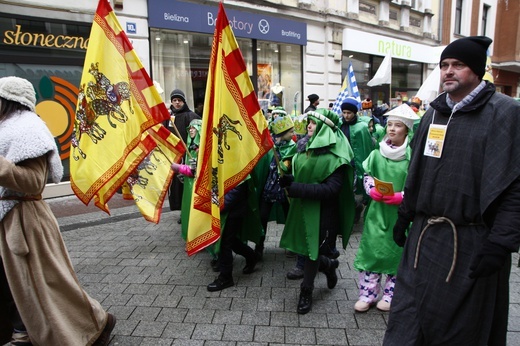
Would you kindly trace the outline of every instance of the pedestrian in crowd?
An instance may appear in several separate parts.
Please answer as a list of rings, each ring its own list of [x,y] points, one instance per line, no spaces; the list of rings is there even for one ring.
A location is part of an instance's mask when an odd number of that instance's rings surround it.
[[[187,129],[191,121],[195,119],[201,119],[200,116],[190,110],[187,104],[184,92],[180,89],[176,89],[171,92],[170,97],[171,103],[170,110],[171,120],[165,122],[165,126],[178,137],[179,135],[185,144],[187,142],[188,134]],[[173,179],[169,189],[169,204],[170,210],[181,210],[182,206],[182,199],[183,187],[182,182],[178,179]],[[181,223],[181,218],[179,218],[178,223]]]
[[[186,152],[184,160],[187,164],[172,163],[171,166],[172,170],[177,173],[180,179],[182,176],[183,186],[183,190],[181,212],[181,234],[183,239],[187,241],[187,235],[188,231],[191,206],[191,198],[192,198],[197,162],[198,153],[200,145],[200,133],[202,125],[202,119],[193,119],[188,127],[188,139],[187,143],[188,151]],[[216,244],[206,247],[212,258],[210,263],[214,271],[219,271],[218,266],[218,257]]]
[[[280,242],[280,246],[301,255],[305,256],[304,273],[297,310],[298,314],[306,314],[311,310],[314,283],[318,270],[325,273],[327,280],[327,288],[332,289],[336,286],[338,278],[336,271],[339,264],[338,259],[333,259],[337,235],[342,235],[343,247],[347,245],[352,228],[354,203],[352,189],[353,183],[353,170],[350,164],[353,154],[347,139],[339,129],[339,116],[333,112],[323,108],[307,113],[308,123],[308,136],[298,142],[298,151],[293,160],[293,175],[284,175],[280,177],[280,186],[286,190],[291,201],[288,216]]]
[[[347,97],[341,105],[342,115],[340,128],[347,138],[353,151],[354,155],[352,164],[354,168],[355,176],[355,180],[354,191],[356,203],[355,214],[355,222],[359,221],[365,204],[368,202],[368,198],[363,187],[363,169],[362,164],[374,148],[374,144],[366,122],[359,121],[358,113],[360,104],[354,97]]]
[[[366,192],[371,198],[366,214],[360,245],[354,263],[354,268],[359,271],[359,297],[354,307],[356,312],[367,312],[377,301],[377,309],[389,312],[393,296],[396,274],[403,249],[394,243],[392,230],[397,218],[397,209],[403,198],[403,189],[407,174],[411,152],[408,134],[412,130],[414,122],[418,117],[408,105],[404,104],[387,113],[387,134],[382,140],[378,149],[373,150],[363,163],[364,173],[364,185]],[[391,183],[392,189],[386,186],[380,187],[375,183],[375,179],[387,183]],[[381,297],[381,280],[384,273],[386,277],[383,293]]]
[[[290,269],[286,274],[287,279],[292,280],[298,280],[303,278],[304,274],[304,270],[305,256],[298,254],[296,254],[291,251],[286,251],[286,256],[289,258],[296,257],[296,262],[293,268]],[[296,142],[307,136],[307,127],[308,123],[307,120],[307,116],[305,113],[294,118],[294,122],[295,126],[294,128],[296,135]],[[339,251],[338,254],[339,257]]]
[[[375,123],[374,118],[366,116],[359,116],[359,121],[365,122],[367,125],[368,132],[370,133],[372,144],[373,149],[378,148],[378,141],[377,137],[378,135],[376,132]]]
[[[264,234],[256,245],[255,250],[259,259],[263,258],[264,245],[267,231],[267,226],[273,206],[281,208],[283,214],[281,222],[285,222],[289,208],[289,201],[284,190],[280,187],[279,182],[280,174],[289,174],[293,171],[291,162],[293,157],[296,152],[296,144],[293,140],[294,130],[294,123],[290,116],[286,114],[282,107],[273,111],[279,114],[269,125],[273,137],[274,147],[266,156],[269,163],[266,180],[261,194],[260,207],[260,214],[261,222]]]
[[[308,94],[309,105],[304,111],[304,113],[306,113],[310,111],[316,111],[317,107],[319,104],[319,96],[316,94],[310,94],[309,96]]]
[[[191,199],[192,193],[197,160],[199,147],[200,147],[200,132],[202,125],[202,119],[195,119],[190,122],[187,130],[188,134],[188,138],[186,143],[188,150],[185,155],[184,161],[187,164],[172,163],[171,168],[172,166],[173,171],[182,176],[183,184],[183,190],[181,208],[181,231],[183,239],[186,240],[191,205]]]
[[[333,109],[333,105],[335,105],[331,102],[330,104],[329,102],[328,109],[328,110],[332,110]]]
[[[248,202],[248,197],[251,192],[252,184],[252,179],[248,176],[245,180],[240,183],[234,188],[224,195],[224,205],[221,211],[221,220],[222,228],[218,258],[219,275],[212,283],[208,284],[207,289],[209,292],[219,291],[234,285],[233,275],[233,252],[246,258],[246,264],[242,271],[243,274],[252,274],[258,261],[255,251],[246,243],[249,238],[247,232],[253,230],[243,224],[247,222]],[[253,237],[258,238],[259,234],[255,236]]]
[[[197,101],[196,99],[195,105],[194,112],[202,118],[203,114],[204,103],[204,99],[198,99]]]
[[[487,56],[486,52],[492,40],[484,36],[472,36],[459,39],[449,44],[440,56],[441,85],[444,92],[435,99],[424,115],[412,141],[412,155],[404,191],[404,197],[393,232],[396,243],[404,248],[383,345],[506,345],[511,253],[520,250],[520,147],[517,142],[520,131],[520,104],[504,94],[498,93],[492,83],[483,80]],[[407,236],[409,222],[413,222]]]
[[[12,328],[11,345],[108,345],[116,320],[112,314],[106,312],[97,301],[91,298],[80,285],[64,243],[55,217],[47,203],[41,198],[48,176],[55,183],[59,183],[64,172],[55,140],[45,124],[35,112],[36,93],[28,80],[16,77],[0,77],[0,271],[1,320],[9,322],[1,328]]]

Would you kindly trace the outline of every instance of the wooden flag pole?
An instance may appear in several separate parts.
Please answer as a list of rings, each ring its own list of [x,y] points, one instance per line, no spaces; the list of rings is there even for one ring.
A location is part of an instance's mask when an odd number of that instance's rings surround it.
[[[186,144],[182,138],[179,131],[175,125],[173,121],[171,123],[174,130],[179,139],[183,145],[190,159],[193,159]]]

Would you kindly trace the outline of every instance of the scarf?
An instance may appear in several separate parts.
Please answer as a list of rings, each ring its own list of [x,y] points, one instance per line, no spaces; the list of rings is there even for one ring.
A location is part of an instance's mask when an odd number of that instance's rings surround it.
[[[4,157],[15,164],[25,160],[37,158],[47,154],[47,158],[49,167],[49,172],[51,179],[54,183],[59,183],[63,174],[63,168],[56,144],[54,138],[45,124],[36,113],[28,111],[22,111],[10,114],[0,121],[0,156]],[[14,200],[0,200],[0,221],[20,201]],[[0,185],[0,196],[24,196],[24,193],[16,192]]]
[[[396,161],[400,161],[406,159],[406,151],[408,144],[408,140],[409,142],[408,135],[405,139],[404,143],[400,146],[393,146],[386,135],[380,143],[380,152],[382,156],[391,160]]]

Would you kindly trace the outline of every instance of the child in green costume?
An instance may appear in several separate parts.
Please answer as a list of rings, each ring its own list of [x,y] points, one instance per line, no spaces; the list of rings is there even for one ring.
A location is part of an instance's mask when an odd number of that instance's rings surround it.
[[[366,214],[363,232],[359,248],[353,265],[359,272],[359,299],[353,308],[358,312],[366,312],[375,304],[381,292],[381,279],[383,274],[387,276],[381,300],[377,304],[377,308],[382,311],[389,311],[392,299],[397,269],[403,249],[395,244],[392,230],[396,220],[398,207],[403,198],[403,189],[407,174],[411,150],[408,144],[409,140],[408,134],[412,131],[414,119],[418,118],[408,105],[404,104],[387,112],[387,134],[380,143],[380,148],[373,151],[363,163],[365,172],[364,181],[365,190],[372,200],[369,205]],[[392,182],[394,192],[382,194],[383,190],[377,188],[374,178],[386,182]]]
[[[294,175],[285,175],[280,178],[280,186],[286,190],[291,200],[289,212],[279,246],[305,256],[304,273],[297,310],[301,315],[311,311],[314,282],[318,270],[324,272],[327,278],[327,285],[330,290],[335,287],[338,279],[336,269],[339,264],[338,260],[332,259],[338,233],[342,235],[343,247],[347,245],[352,228],[354,216],[353,171],[351,164],[353,157],[352,150],[345,136],[338,128],[339,116],[333,112],[326,109],[308,112],[308,135],[298,142],[298,151],[292,161]]]

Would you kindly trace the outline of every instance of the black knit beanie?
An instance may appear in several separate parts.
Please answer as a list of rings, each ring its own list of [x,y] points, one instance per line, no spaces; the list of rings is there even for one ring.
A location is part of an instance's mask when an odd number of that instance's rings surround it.
[[[481,80],[484,75],[487,57],[487,50],[492,41],[491,39],[485,36],[472,36],[466,37],[454,41],[447,46],[442,53],[440,58],[440,62],[447,58],[451,58],[459,60],[468,66]]]
[[[176,89],[172,91],[170,95],[170,100],[174,99],[172,98],[177,98],[181,99],[185,104],[186,102],[185,95],[183,91],[179,89]]]
[[[320,97],[316,94],[311,94],[309,95],[308,96],[308,100],[311,102],[309,103],[313,103],[316,102],[319,98]]]

